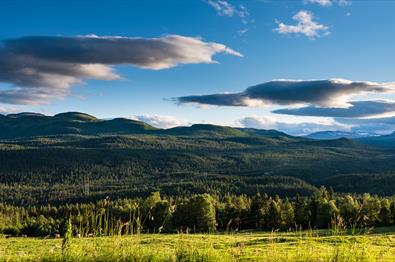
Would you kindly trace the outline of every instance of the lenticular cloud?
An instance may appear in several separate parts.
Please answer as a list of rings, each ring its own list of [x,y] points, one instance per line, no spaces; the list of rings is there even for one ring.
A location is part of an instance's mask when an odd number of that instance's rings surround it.
[[[352,81],[341,79],[329,79],[327,80],[275,80],[252,86],[239,93],[231,93],[200,95],[186,96],[175,98],[176,102],[181,104],[186,103],[191,103],[222,106],[254,106],[277,105],[301,105],[305,104],[330,108],[332,107],[345,108],[352,106],[348,100],[350,98],[357,95],[372,93],[395,93],[395,83],[379,83],[363,81]]]
[[[19,104],[40,104],[53,98],[62,98],[69,94],[71,86],[82,83],[83,79],[87,78],[103,80],[114,80],[120,78],[112,66],[122,64],[131,65],[139,68],[155,70],[170,68],[181,64],[214,63],[213,56],[218,53],[224,53],[236,56],[241,56],[241,54],[222,44],[211,42],[205,42],[198,38],[175,35],[170,35],[158,38],[136,38],[112,36],[101,37],[93,35],[88,36],[66,37],[41,36],[25,37],[5,40],[0,48],[0,82],[10,84],[10,88],[0,90],[0,103]]]

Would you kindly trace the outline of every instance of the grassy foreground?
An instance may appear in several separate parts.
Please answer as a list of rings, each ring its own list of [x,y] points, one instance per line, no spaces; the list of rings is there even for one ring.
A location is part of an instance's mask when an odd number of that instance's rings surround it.
[[[355,236],[347,235],[331,235],[323,231],[307,231],[292,233],[269,233],[207,234],[145,234],[130,236],[124,236],[72,239],[69,246],[62,249],[62,239],[16,238],[0,237],[0,261],[395,261],[395,233],[375,233]]]

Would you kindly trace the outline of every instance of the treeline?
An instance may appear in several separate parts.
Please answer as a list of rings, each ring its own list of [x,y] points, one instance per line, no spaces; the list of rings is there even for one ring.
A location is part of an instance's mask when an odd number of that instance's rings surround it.
[[[395,199],[366,194],[362,195],[346,195],[336,194],[322,187],[317,193],[309,197],[297,197],[290,199],[257,194],[253,197],[230,195],[220,197],[215,195],[203,194],[194,195],[189,197],[161,197],[159,193],[152,193],[150,197],[143,198],[115,200],[105,199],[94,203],[84,204],[69,204],[57,206],[22,207],[0,204],[0,229],[3,234],[12,235],[45,236],[64,234],[66,226],[71,221],[73,233],[77,236],[96,236],[126,234],[169,232],[201,232],[255,230],[286,230],[294,228],[334,228],[338,229],[355,228],[365,228],[375,226],[387,226],[395,224]]]

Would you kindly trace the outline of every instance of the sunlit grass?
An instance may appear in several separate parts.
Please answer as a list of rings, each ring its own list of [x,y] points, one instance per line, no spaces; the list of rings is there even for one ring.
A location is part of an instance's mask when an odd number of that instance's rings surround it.
[[[259,233],[215,234],[144,234],[139,235],[87,238],[73,238],[67,251],[62,250],[62,239],[16,238],[0,238],[0,261],[395,261],[395,234],[389,233],[366,234],[353,236],[349,235],[334,235],[324,231],[303,231],[284,233],[271,232]]]
[[[332,235],[325,231],[303,231],[284,233],[270,232],[264,233],[214,234],[145,234],[129,236],[100,237],[96,238],[73,238],[67,251],[62,250],[62,239],[21,238],[0,238],[0,255],[1,261],[132,261],[279,261],[395,261],[395,235],[390,233],[381,233],[365,235]]]

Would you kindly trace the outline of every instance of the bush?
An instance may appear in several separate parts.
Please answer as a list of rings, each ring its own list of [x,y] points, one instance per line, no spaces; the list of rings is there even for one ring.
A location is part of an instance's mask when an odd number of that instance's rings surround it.
[[[13,226],[9,226],[5,228],[4,228],[2,232],[7,235],[16,236],[20,235],[21,231],[19,227]]]

